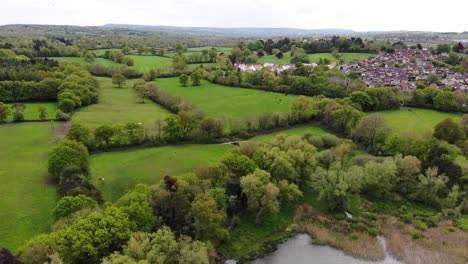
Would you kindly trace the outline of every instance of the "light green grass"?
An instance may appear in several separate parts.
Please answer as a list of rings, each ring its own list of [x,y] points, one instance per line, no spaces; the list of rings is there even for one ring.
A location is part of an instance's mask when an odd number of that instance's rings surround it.
[[[231,146],[227,145],[179,145],[177,146],[170,146],[127,151],[96,154],[91,157],[91,178],[96,187],[100,189],[106,201],[114,201],[134,186],[139,183],[153,184],[157,183],[166,175],[176,176],[192,172],[196,168],[204,164],[211,164],[217,161]],[[104,181],[99,180],[100,177],[104,177]]]
[[[403,135],[403,136],[418,137],[431,136],[434,128],[437,124],[446,118],[451,118],[458,123],[462,119],[462,114],[434,111],[436,110],[424,109],[410,108],[410,109],[376,112],[379,114],[383,115],[386,120],[388,125],[392,128],[392,132]]]
[[[102,58],[95,58],[91,63],[86,61],[84,58],[78,57],[53,57],[49,58],[52,59],[56,60],[60,62],[76,62],[82,64],[100,64],[106,66],[112,66],[121,67],[122,65],[110,60]]]
[[[274,55],[266,55],[261,58],[259,58],[258,63],[264,64],[265,63],[284,64],[290,64],[291,62],[291,57],[289,51],[288,53],[284,53],[283,57],[280,59],[279,59]]]
[[[51,127],[50,123],[21,123],[23,124],[0,125],[0,165],[0,192],[1,196],[0,203],[0,248],[6,247],[16,252],[18,247],[31,237],[40,233],[48,232],[53,222],[52,210],[55,206],[58,198],[54,187],[47,184],[47,154],[52,146]]]
[[[158,56],[146,56],[130,55],[127,57],[131,57],[134,61],[135,62],[134,67],[140,70],[141,71],[146,72],[150,70],[151,69],[159,69],[164,72],[168,72],[171,71],[172,63],[172,59],[170,58]]]
[[[143,72],[147,72],[151,69],[158,69],[164,72],[172,72],[172,58],[157,56],[147,56],[129,55],[129,57],[133,58],[135,63],[134,67]],[[193,70],[201,64],[190,64],[186,67],[190,70]],[[216,63],[203,63],[203,65],[208,66],[216,66]]]
[[[364,60],[370,57],[371,56],[377,56],[377,54],[365,53],[342,53],[343,59],[344,59],[346,63],[350,62],[354,60]]]
[[[27,103],[23,103],[26,107],[24,113],[24,119],[27,120],[39,120],[39,107],[43,106],[46,107],[47,111],[47,119],[55,119],[56,112],[57,108],[57,103],[53,102],[29,102]],[[7,119],[7,121],[11,121],[13,118],[13,114],[14,110],[10,108],[11,112],[11,114]],[[9,107],[13,104],[5,104]]]
[[[154,122],[159,118],[163,119],[171,113],[149,100],[146,100],[145,104],[138,103],[139,101],[130,81],[127,81],[127,86],[125,87],[119,88],[113,85],[111,79],[100,77],[99,80],[101,92],[98,105],[96,104],[81,108],[72,116],[72,121],[75,122],[84,124],[93,129],[103,124],[112,125],[118,123],[124,123],[128,122],[143,123],[143,126],[149,130],[150,133],[154,127]]]
[[[291,57],[289,52],[284,54],[283,58],[279,59],[274,55],[267,55],[259,59],[258,63],[268,63],[283,64],[287,64],[291,63]],[[374,55],[375,54],[365,53],[342,53],[343,59],[345,60],[345,64],[356,59],[366,59],[370,56]],[[320,58],[324,59],[326,58],[330,60],[332,62],[338,62],[338,60],[334,57],[333,57],[331,53],[318,53],[314,54],[308,54],[308,58],[310,59],[310,62],[319,62]]]
[[[162,90],[191,102],[204,111],[207,116],[214,117],[228,117],[238,118],[265,112],[285,112],[289,110],[289,105],[298,97],[291,95],[286,96],[278,93],[224,86],[203,81],[200,86],[190,86],[184,87],[180,85],[178,78],[157,79],[157,84]],[[281,98],[282,104],[278,103]]]
[[[294,135],[301,136],[302,136],[309,133],[313,135],[314,136],[321,136],[328,133],[319,127],[314,125],[308,125],[306,126],[302,126],[288,129],[276,132],[269,134],[257,136],[252,138],[251,140],[256,141],[264,141],[269,140],[276,136],[280,134],[284,134],[290,136]]]

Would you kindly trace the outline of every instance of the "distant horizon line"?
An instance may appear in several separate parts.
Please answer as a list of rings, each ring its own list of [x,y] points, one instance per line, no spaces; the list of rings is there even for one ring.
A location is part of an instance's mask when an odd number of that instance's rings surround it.
[[[287,27],[266,27],[258,26],[260,27],[238,26],[235,27],[231,26],[187,26],[165,25],[160,24],[156,25],[142,24],[115,23],[108,23],[101,25],[84,25],[68,24],[26,23],[10,23],[8,24],[0,24],[0,27],[9,26],[15,26],[19,25],[26,26],[64,26],[87,27],[103,27],[112,25],[117,26],[130,26],[153,27],[183,28],[194,28],[192,29],[200,28],[223,29],[270,29],[297,30],[311,31],[328,30],[336,30],[351,31],[357,33],[370,33],[393,32],[418,32],[441,33],[455,33],[460,34],[468,32],[468,30],[458,31],[433,31],[417,30],[405,29],[383,30],[358,30],[347,28],[334,27],[314,28]]]

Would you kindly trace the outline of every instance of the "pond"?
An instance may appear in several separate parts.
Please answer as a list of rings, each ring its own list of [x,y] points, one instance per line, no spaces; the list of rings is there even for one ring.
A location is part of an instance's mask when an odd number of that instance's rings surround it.
[[[251,264],[287,264],[291,263],[298,264],[341,264],[345,263],[350,264],[403,264],[387,254],[386,258],[382,261],[374,262],[376,261],[366,261],[354,258],[345,254],[341,251],[331,247],[315,245],[311,244],[311,238],[305,234],[299,234],[280,245],[276,251],[271,253],[260,259],[248,263]],[[381,237],[379,240],[385,249],[385,240]],[[230,260],[225,263],[236,263],[234,260]]]

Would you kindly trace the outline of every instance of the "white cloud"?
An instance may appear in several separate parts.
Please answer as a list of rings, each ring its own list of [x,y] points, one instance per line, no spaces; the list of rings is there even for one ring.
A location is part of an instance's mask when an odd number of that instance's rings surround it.
[[[272,0],[239,0],[235,1],[217,0],[173,0],[169,1],[155,0],[23,0],[11,1],[7,0],[1,6],[0,24],[61,24],[84,25],[102,25],[108,23],[119,23],[153,25],[196,26],[229,27],[290,27],[316,29],[321,28],[345,28],[363,31],[374,30],[414,30],[437,31],[463,31],[468,30],[468,21],[465,14],[468,9],[468,1],[460,0],[453,0],[449,2],[398,0],[388,1],[352,0],[317,1],[313,0],[290,0],[286,1]]]

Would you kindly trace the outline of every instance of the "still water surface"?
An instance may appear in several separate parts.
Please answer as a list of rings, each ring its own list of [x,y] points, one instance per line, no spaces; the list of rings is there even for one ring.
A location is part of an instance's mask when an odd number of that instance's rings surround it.
[[[250,264],[403,264],[387,254],[386,258],[382,261],[375,262],[371,261],[366,261],[354,258],[345,254],[341,251],[328,246],[320,246],[311,244],[311,238],[305,234],[300,234],[295,236],[279,246],[277,250],[260,259],[250,262]],[[381,237],[380,242],[385,249],[385,241]],[[235,263],[234,261],[225,263]]]

